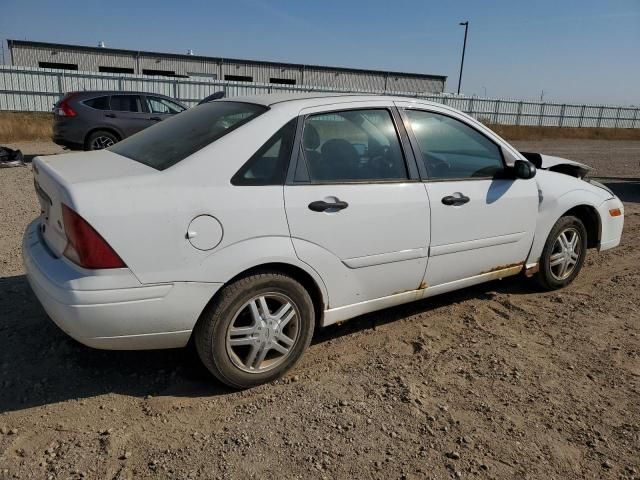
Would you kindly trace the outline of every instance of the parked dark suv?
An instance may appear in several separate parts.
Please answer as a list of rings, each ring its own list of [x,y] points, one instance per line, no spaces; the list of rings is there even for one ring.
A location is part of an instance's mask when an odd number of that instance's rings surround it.
[[[105,91],[70,92],[55,105],[53,110],[54,116],[53,141],[57,144],[76,149],[95,150],[105,148],[166,118],[181,112],[187,107],[173,99],[164,95],[135,92]]]

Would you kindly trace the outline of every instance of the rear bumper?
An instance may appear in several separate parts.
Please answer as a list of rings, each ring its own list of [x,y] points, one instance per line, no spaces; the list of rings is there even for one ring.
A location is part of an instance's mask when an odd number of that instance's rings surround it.
[[[135,350],[184,347],[187,343],[192,330],[203,309],[221,284],[194,282],[182,282],[148,285],[141,285],[129,269],[121,269],[90,271],[79,268],[64,258],[55,258],[43,243],[38,229],[39,219],[28,226],[23,239],[23,260],[31,288],[52,320],[67,334],[82,343],[94,348]]]

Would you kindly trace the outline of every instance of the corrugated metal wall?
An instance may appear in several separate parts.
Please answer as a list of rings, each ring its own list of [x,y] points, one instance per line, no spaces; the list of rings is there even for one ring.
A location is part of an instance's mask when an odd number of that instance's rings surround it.
[[[23,111],[50,111],[53,105],[65,92],[88,90],[119,90],[161,93],[178,99],[188,105],[195,105],[199,100],[216,91],[224,90],[228,97],[243,95],[282,92],[308,92],[383,93],[383,90],[297,86],[234,82],[202,78],[198,80],[192,79],[81,72],[66,72],[22,67],[0,66],[0,110]],[[569,127],[601,127],[640,128],[640,109],[636,108],[601,105],[578,105],[524,101],[513,99],[502,99],[444,95],[421,95],[409,92],[394,91],[385,93],[424,99],[448,105],[463,111],[486,123],[514,125]]]
[[[159,70],[173,72],[177,75],[196,77],[215,75],[217,79],[224,80],[227,75],[251,77],[252,81],[258,83],[270,83],[272,79],[287,79],[295,81],[296,85],[336,88],[341,89],[382,91],[386,89],[416,93],[441,93],[444,89],[444,77],[404,74],[387,74],[383,72],[363,71],[325,67],[265,63],[198,57],[156,55],[140,52],[122,53],[107,49],[103,51],[91,51],[71,46],[60,48],[31,45],[12,45],[13,66],[40,67],[40,61],[78,65],[78,71],[91,72],[100,72],[99,67],[118,67],[133,68],[133,73],[141,74],[146,70]]]

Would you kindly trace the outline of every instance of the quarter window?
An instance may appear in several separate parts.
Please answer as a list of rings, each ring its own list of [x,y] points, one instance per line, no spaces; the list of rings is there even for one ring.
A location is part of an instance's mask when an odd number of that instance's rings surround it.
[[[491,178],[503,170],[503,161],[500,147],[482,134],[471,127],[460,121],[438,113],[414,110],[407,110],[406,114],[420,150],[424,164],[431,179],[441,180],[448,179]]]
[[[390,112],[383,109],[370,110],[352,110],[327,113],[309,116],[305,121],[302,142],[309,178],[313,182],[319,183],[328,182],[357,182],[407,180],[407,170],[397,134]]]
[[[110,109],[114,111],[131,112],[142,112],[140,97],[136,95],[115,95],[111,96],[110,105]]]
[[[230,182],[234,185],[283,185],[287,167],[291,157],[291,153],[296,124],[296,119],[289,122],[277,132],[254,154],[234,176]]]

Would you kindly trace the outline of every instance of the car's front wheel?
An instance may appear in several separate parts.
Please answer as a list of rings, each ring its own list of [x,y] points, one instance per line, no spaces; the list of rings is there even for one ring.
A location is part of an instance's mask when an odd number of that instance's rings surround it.
[[[315,319],[313,303],[308,293],[301,284],[289,276],[274,272],[256,274],[242,278],[224,287],[204,313],[194,331],[196,348],[201,359],[210,372],[222,382],[234,388],[247,388],[271,381],[285,374],[298,361],[309,344],[313,335]]]
[[[582,267],[586,256],[587,244],[587,233],[583,222],[575,216],[564,216],[559,219],[550,232],[540,259],[539,270],[535,278],[543,288],[550,290],[562,288],[572,282],[578,274]]]

